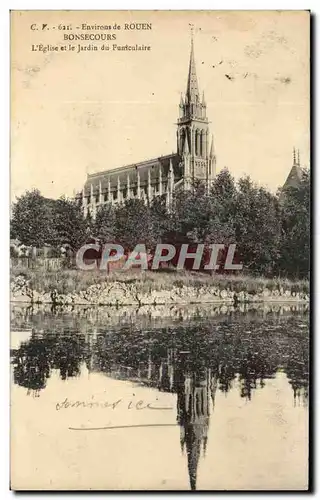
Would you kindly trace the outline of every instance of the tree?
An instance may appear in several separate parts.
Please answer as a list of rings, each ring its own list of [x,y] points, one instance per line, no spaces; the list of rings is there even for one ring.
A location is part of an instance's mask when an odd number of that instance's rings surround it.
[[[237,190],[235,182],[229,171],[225,168],[216,176],[212,184],[210,191],[211,212],[208,227],[208,239],[212,243],[225,244],[236,243],[235,228],[236,203],[237,195]]]
[[[156,242],[153,234],[152,219],[149,207],[145,205],[143,201],[138,199],[130,199],[125,201],[123,205],[121,205],[116,209],[115,232],[115,237],[117,242],[122,245],[125,251],[132,251],[137,244],[146,244],[147,248],[152,248]]]
[[[181,191],[175,196],[172,218],[172,227],[177,233],[184,236],[185,240],[191,243],[204,243],[208,234],[208,223],[211,212],[211,208],[210,199],[203,184],[199,182],[197,182],[190,191]]]
[[[150,207],[150,211],[152,230],[153,239],[155,243],[160,243],[165,241],[166,236],[174,230],[173,224],[174,224],[172,213],[169,212],[166,203],[166,196],[162,195],[161,197],[157,197],[152,200]]]
[[[138,199],[130,199],[119,205],[106,204],[99,208],[95,221],[89,213],[85,219],[79,201],[62,198],[55,200],[44,198],[38,190],[29,191],[19,198],[13,206],[11,229],[11,237],[19,239],[23,245],[41,247],[45,244],[51,244],[55,249],[67,244],[75,251],[86,242],[89,236],[97,238],[103,243],[114,242],[121,244],[128,253],[140,242],[152,251],[158,242],[171,243],[177,247],[186,242],[194,249],[197,243],[204,243],[206,256],[209,245],[236,243],[237,255],[235,260],[242,262],[245,270],[267,275],[280,274],[291,277],[308,277],[309,269],[310,234],[310,173],[304,170],[300,185],[283,190],[276,196],[266,189],[258,186],[248,177],[243,177],[237,183],[225,168],[215,178],[209,191],[202,182],[195,182],[189,191],[175,191],[172,205],[169,211],[166,205],[166,195],[155,198],[150,205],[145,205],[143,201]]]
[[[21,241],[22,244],[29,246],[42,247],[44,244],[49,242],[50,238],[52,223],[52,207],[55,201],[44,198],[37,189],[29,191],[17,199],[13,206],[10,232],[12,238],[16,238]]]
[[[110,242],[114,241],[115,237],[116,225],[115,226],[116,218],[116,211],[114,207],[109,203],[99,208],[94,222],[92,222],[92,231],[93,235],[104,243]]]
[[[238,190],[236,203],[235,220],[236,241],[241,258],[245,268],[252,271],[268,274],[272,273],[279,256],[280,227],[279,210],[279,205],[277,197],[265,189],[254,184],[249,177],[244,177],[239,180],[238,185]]]
[[[73,250],[78,250],[85,242],[87,235],[87,224],[78,201],[68,199],[63,197],[55,202],[53,210],[53,218],[51,226],[51,235],[50,242],[54,247],[58,248],[68,243]]]
[[[310,233],[310,172],[304,169],[300,184],[296,187],[290,187],[281,193],[281,230],[280,253],[278,264],[278,269],[280,273],[287,274],[291,277],[300,278],[307,278],[309,275]]]

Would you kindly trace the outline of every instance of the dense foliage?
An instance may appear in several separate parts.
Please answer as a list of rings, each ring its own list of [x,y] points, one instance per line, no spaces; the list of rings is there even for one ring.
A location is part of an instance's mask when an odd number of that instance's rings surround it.
[[[239,258],[244,265],[244,270],[268,276],[287,276],[293,278],[307,278],[309,271],[310,225],[310,171],[304,171],[300,185],[274,194],[263,187],[257,185],[247,176],[236,182],[226,168],[216,176],[209,194],[201,183],[196,183],[190,192],[176,192],[170,212],[166,206],[165,196],[156,198],[150,205],[145,205],[142,200],[131,199],[118,206],[105,205],[99,209],[95,221],[91,217],[83,218],[79,202],[66,199],[52,200],[45,198],[36,190],[27,193],[19,198],[13,207],[11,227],[11,237],[19,240],[22,244],[40,247],[47,244],[57,248],[66,243],[75,251],[91,237],[97,238],[103,242],[118,242],[128,251],[139,243],[145,243],[151,251],[158,242],[169,242],[176,245],[183,243],[225,244],[236,243]]]

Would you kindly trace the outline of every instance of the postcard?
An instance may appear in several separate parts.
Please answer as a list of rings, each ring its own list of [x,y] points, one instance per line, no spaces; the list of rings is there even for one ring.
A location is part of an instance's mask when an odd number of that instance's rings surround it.
[[[18,491],[161,491],[305,491],[309,489],[309,428],[310,130],[310,11],[17,11],[11,11],[11,195],[10,220],[11,344],[11,489]]]

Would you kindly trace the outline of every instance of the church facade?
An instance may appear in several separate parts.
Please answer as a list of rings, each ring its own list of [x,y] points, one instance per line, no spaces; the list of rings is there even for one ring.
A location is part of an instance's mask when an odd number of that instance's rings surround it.
[[[149,204],[155,196],[165,196],[167,206],[171,205],[173,194],[176,190],[186,190],[190,188],[195,180],[203,181],[209,189],[215,176],[216,170],[216,157],[214,147],[213,136],[210,137],[206,103],[204,93],[200,96],[196,71],[193,40],[191,40],[191,48],[186,92],[184,97],[181,95],[177,125],[177,151],[167,155],[150,159],[137,163],[88,175],[81,196],[80,194],[82,206],[85,217],[89,213],[94,219],[100,207],[107,203],[115,204],[122,203],[126,200],[133,198],[140,199]]]

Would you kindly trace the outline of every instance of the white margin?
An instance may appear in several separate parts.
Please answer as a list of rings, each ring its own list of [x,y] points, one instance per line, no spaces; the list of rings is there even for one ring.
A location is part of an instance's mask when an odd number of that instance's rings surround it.
[[[2,430],[0,464],[0,490],[2,499],[6,499],[14,495],[9,490],[9,368],[9,211],[9,59],[9,10],[151,10],[282,10],[296,10],[300,9],[309,10],[316,16],[320,11],[320,5],[318,0],[311,0],[307,2],[296,0],[286,0],[248,1],[225,0],[221,1],[204,0],[179,2],[174,0],[148,1],[138,0],[132,1],[118,0],[109,2],[94,0],[89,2],[65,0],[49,0],[45,2],[38,0],[30,0],[26,2],[17,0],[8,1],[2,0],[0,10],[0,32],[1,40],[0,44],[1,60],[1,96],[2,100],[1,113],[1,192],[0,196],[2,225],[1,262],[4,267],[1,273],[1,322],[3,326],[1,330],[1,373],[2,393],[1,432]],[[320,294],[318,286],[320,279],[320,267],[315,267],[313,271],[314,303],[314,323],[313,328],[314,340],[313,344],[314,348],[313,359],[315,380],[313,381],[314,391],[313,406],[315,411],[317,400],[320,399],[319,388],[319,371],[317,365],[320,358],[319,353],[319,343],[315,339],[320,333],[317,311],[320,311]],[[313,176],[314,210],[313,214],[314,234],[314,259],[319,258],[320,236],[320,175],[318,165],[316,161],[316,146],[319,142],[319,127],[313,135]],[[313,101],[317,106],[313,108],[314,124],[319,114],[319,101],[316,97],[316,89],[319,84],[318,74],[319,62],[319,39],[316,35],[319,25],[319,20],[315,20],[314,27],[313,64],[314,68]],[[320,469],[319,460],[316,460],[315,481],[316,487]],[[318,448],[318,432],[312,438],[315,448]],[[29,494],[28,498],[42,498],[41,494]],[[250,495],[250,498],[261,497],[261,493]],[[82,499],[89,498],[89,493],[80,495]],[[63,493],[58,498],[67,498],[67,494]],[[235,494],[224,494],[225,499]],[[280,498],[280,494],[274,494],[273,498]],[[313,420],[316,425],[316,412]],[[172,495],[166,494],[167,498]]]

